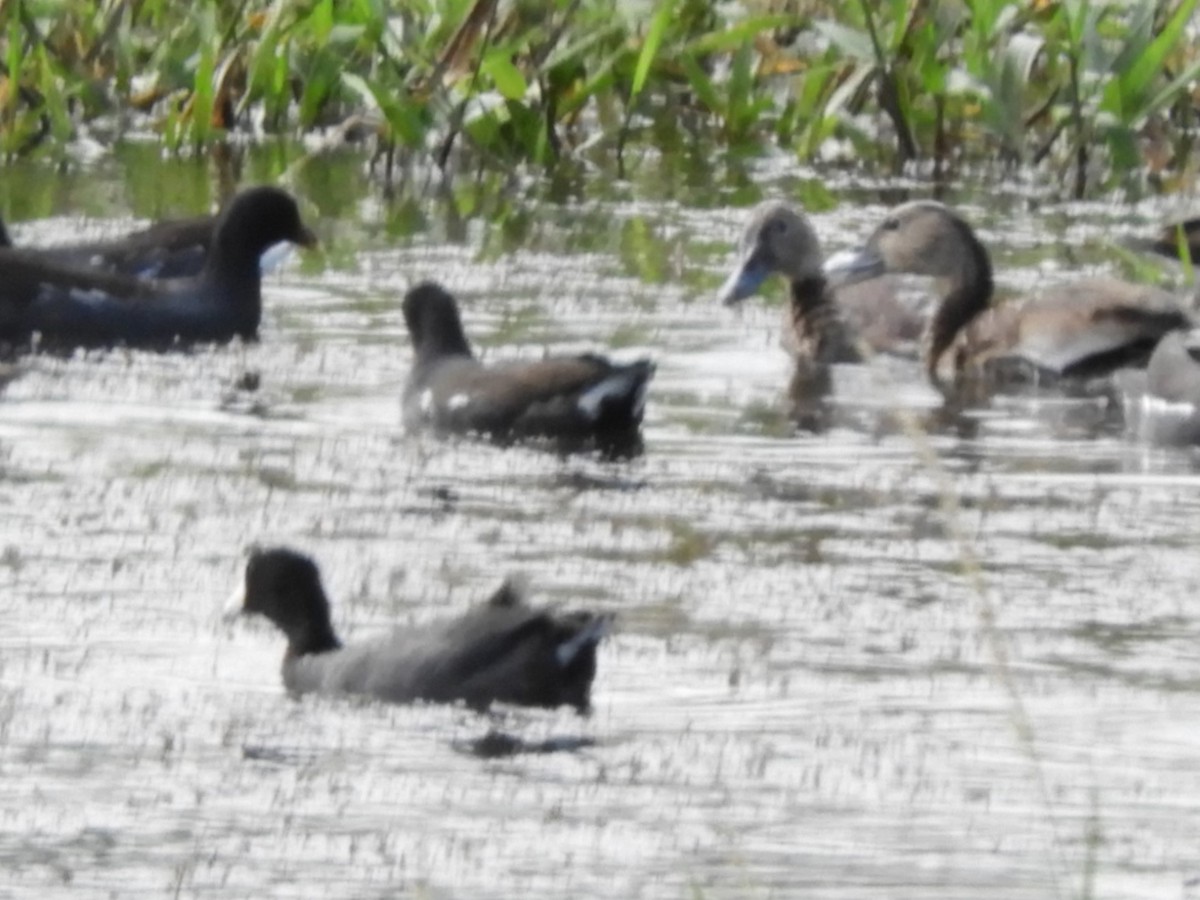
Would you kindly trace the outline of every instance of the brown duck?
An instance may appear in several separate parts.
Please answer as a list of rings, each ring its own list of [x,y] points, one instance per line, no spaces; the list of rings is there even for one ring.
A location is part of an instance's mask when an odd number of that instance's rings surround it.
[[[737,263],[717,296],[726,306],[733,306],[755,294],[771,274],[782,274],[790,285],[790,302],[786,311],[782,344],[801,366],[824,366],[835,363],[861,363],[865,352],[895,348],[899,343],[916,340],[922,329],[922,319],[899,303],[888,285],[879,282],[833,289],[823,270],[824,260],[818,238],[808,219],[789,203],[767,200],[752,210],[739,241]]]
[[[1108,278],[1091,278],[1055,287],[1023,302],[992,306],[993,276],[989,254],[966,221],[951,209],[934,201],[914,201],[895,208],[861,247],[826,267],[832,279],[849,284],[891,272],[931,276],[939,281],[941,296],[923,337],[923,361],[930,379],[941,384],[982,377],[989,379],[1031,367],[1039,380],[1082,379],[1108,375],[1121,366],[1144,365],[1163,335],[1190,326],[1190,319],[1170,292]]]

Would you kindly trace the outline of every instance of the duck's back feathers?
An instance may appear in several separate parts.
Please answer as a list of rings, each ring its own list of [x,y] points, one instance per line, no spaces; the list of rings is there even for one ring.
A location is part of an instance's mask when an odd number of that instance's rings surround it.
[[[1063,376],[1087,378],[1107,374],[1120,367],[1145,365],[1158,342],[1168,333],[1189,326],[1189,317],[1174,296],[1158,288],[1103,278],[1093,278],[1065,284],[1031,300],[1022,307],[1013,352]]]
[[[202,270],[211,244],[216,218],[210,215],[160,222],[117,239],[45,248],[36,251],[52,261],[66,265],[90,267],[141,278],[175,278],[195,276]]]
[[[353,678],[337,686],[338,691],[368,694],[389,702],[462,702],[480,710],[495,702],[552,708],[566,704],[584,712],[590,707],[590,688],[596,670],[596,647],[608,630],[610,618],[585,612],[565,614],[531,608],[524,603],[498,605],[491,603],[479,606],[458,619],[414,632],[399,632],[362,653],[349,649],[355,661],[346,671]]]

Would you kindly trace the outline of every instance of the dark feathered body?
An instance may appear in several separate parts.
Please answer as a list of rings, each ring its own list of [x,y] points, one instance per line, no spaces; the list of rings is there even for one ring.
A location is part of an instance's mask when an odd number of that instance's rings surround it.
[[[216,220],[213,215],[202,216],[160,222],[119,238],[76,244],[69,244],[43,248],[21,248],[42,258],[52,265],[96,269],[143,278],[158,278],[165,279],[196,276],[202,270],[212,241]],[[0,224],[0,246],[13,246]]]
[[[647,384],[655,368],[647,359],[623,365],[594,354],[485,364],[475,358],[468,344],[454,298],[437,285],[428,283],[416,286],[404,299],[404,312],[416,356],[403,398],[405,423],[410,427],[429,427],[442,432],[483,434],[499,440],[542,438],[603,442],[636,434],[642,420]]]
[[[177,279],[145,279],[59,262],[37,251],[0,250],[0,337],[14,343],[26,342],[35,334],[40,335],[42,346],[59,347],[130,345],[160,348],[178,343],[222,341],[235,337],[255,338],[261,317],[261,278],[258,264],[263,251],[282,240],[308,245],[316,239],[302,223],[295,202],[285,193],[273,188],[255,188],[240,193],[220,216],[205,264],[197,276]]]
[[[784,343],[799,362],[806,361],[821,366],[838,363],[856,363],[864,361],[852,332],[847,325],[834,293],[823,276],[812,276],[801,280],[792,280],[790,287],[791,302],[789,307],[791,340]]]
[[[586,712],[596,669],[596,646],[610,628],[610,617],[583,612],[565,613],[529,607],[517,589],[507,582],[488,602],[456,618],[419,627],[400,630],[374,640],[342,646],[330,624],[328,603],[315,565],[308,558],[289,550],[255,551],[247,565],[242,611],[264,615],[285,632],[289,641],[282,668],[284,684],[291,693],[361,694],[389,702],[462,702],[480,710],[495,702],[551,708],[565,704]]]

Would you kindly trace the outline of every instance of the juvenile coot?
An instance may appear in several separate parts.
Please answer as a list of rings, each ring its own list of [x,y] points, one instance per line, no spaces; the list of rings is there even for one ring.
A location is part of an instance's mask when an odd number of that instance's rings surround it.
[[[332,628],[329,605],[316,564],[306,556],[286,548],[253,551],[246,566],[243,589],[232,599],[226,614],[255,613],[265,616],[283,631],[289,641],[282,665],[283,682],[290,693],[361,694],[397,704],[414,701],[461,702],[480,710],[496,702],[551,708],[566,704],[583,713],[590,707],[590,690],[595,675],[597,643],[610,631],[611,616],[584,612],[561,612],[527,606],[521,590],[509,580],[485,603],[456,618],[394,632],[372,641],[343,645]]]
[[[594,354],[484,364],[474,356],[465,335],[455,299],[439,285],[428,281],[410,289],[403,302],[403,311],[416,356],[403,398],[404,417],[408,427],[429,427],[444,433],[476,433],[501,441],[548,438],[564,444],[587,441],[603,447],[619,447],[635,440],[643,415],[647,384],[655,369],[648,359],[621,365]]]

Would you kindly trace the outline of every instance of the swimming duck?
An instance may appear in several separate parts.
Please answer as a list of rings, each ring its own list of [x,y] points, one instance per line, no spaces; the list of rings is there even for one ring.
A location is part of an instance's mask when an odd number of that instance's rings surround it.
[[[189,279],[151,280],[54,262],[36,251],[0,250],[0,338],[21,344],[38,334],[39,346],[61,348],[123,345],[162,348],[179,344],[256,338],[261,316],[260,257],[265,249],[284,240],[310,247],[316,238],[302,222],[294,199],[275,187],[256,187],[239,192],[217,218],[210,251],[199,274]]]
[[[770,274],[779,273],[789,280],[791,301],[785,315],[783,345],[796,360],[819,365],[862,362],[862,346],[876,351],[893,349],[917,339],[923,327],[923,319],[899,303],[891,286],[882,282],[831,287],[822,268],[824,260],[818,238],[807,218],[796,208],[784,202],[771,200],[761,203],[751,211],[739,241],[738,261],[717,296],[721,302],[730,307],[755,294]]]
[[[102,241],[22,249],[37,253],[52,263],[76,267],[100,268],[107,271],[144,278],[174,278],[195,276],[202,270],[213,235],[216,217],[211,214],[187,218],[162,221],[119,238]],[[0,247],[14,247],[13,242],[0,221]]]
[[[1055,287],[1023,303],[992,307],[993,280],[990,256],[966,221],[951,209],[935,201],[914,201],[895,208],[862,247],[828,266],[830,276],[849,283],[892,272],[931,276],[941,280],[942,295],[924,336],[923,361],[931,381],[944,384],[965,377],[1021,374],[1014,362],[1032,365],[1040,378],[1088,378],[1106,375],[1123,366],[1144,364],[1162,336],[1190,324],[1190,319],[1170,292],[1106,278],[1092,278]]]
[[[226,607],[226,619],[243,614],[261,614],[282,630],[289,641],[282,665],[283,683],[290,694],[360,694],[395,704],[423,700],[442,703],[460,701],[478,710],[497,702],[551,708],[566,705],[588,712],[598,643],[611,629],[611,616],[582,612],[566,613],[528,607],[521,590],[510,579],[485,603],[456,618],[394,632],[373,641],[343,645],[333,629],[328,601],[314,560],[287,548],[253,550],[246,566],[243,585]]]
[[[475,357],[466,338],[456,300],[437,283],[424,282],[411,289],[403,300],[403,312],[416,356],[403,396],[405,423],[411,428],[427,426],[444,433],[477,433],[500,441],[545,438],[567,443],[591,441],[603,447],[622,445],[637,433],[643,414],[647,384],[655,369],[647,359],[621,365],[595,354],[512,361],[486,365]]]
[[[733,306],[755,294],[770,274],[779,273],[788,279],[791,294],[784,343],[793,356],[820,366],[836,363],[854,363],[862,361],[862,355],[842,316],[822,268],[823,258],[818,238],[807,218],[791,205],[778,201],[765,201],[752,210],[739,241],[737,263],[717,295],[725,306]]]

